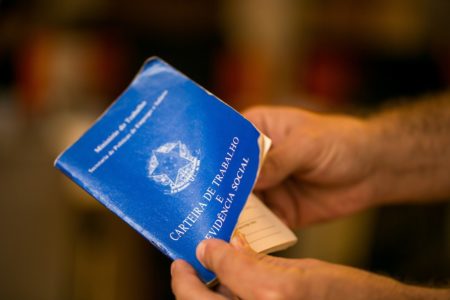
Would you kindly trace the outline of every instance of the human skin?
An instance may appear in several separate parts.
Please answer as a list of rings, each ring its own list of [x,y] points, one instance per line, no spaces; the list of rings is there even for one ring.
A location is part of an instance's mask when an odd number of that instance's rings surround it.
[[[188,300],[193,299],[199,300],[208,299],[258,299],[271,300],[286,299],[337,300],[341,299],[364,300],[410,300],[415,299],[448,300],[450,296],[450,290],[425,288],[403,284],[393,279],[353,268],[310,259],[291,259],[281,258],[255,253],[247,247],[236,246],[244,242],[225,243],[223,240],[204,240],[197,249],[197,256],[204,266],[213,271],[220,279],[221,285],[216,290],[208,289],[198,278],[194,270],[187,262],[180,260],[174,262],[171,269],[172,277],[172,289],[178,299]]]
[[[300,227],[327,220],[338,218],[370,207],[395,203],[436,201],[450,196],[450,95],[444,94],[438,98],[378,114],[368,119],[363,119],[339,115],[320,115],[298,109],[282,107],[260,107],[249,110],[244,115],[273,140],[273,146],[264,163],[255,188],[267,205],[279,215],[291,228]]]
[[[392,203],[436,201],[450,196],[450,94],[442,94],[411,105],[390,110],[365,119],[339,115],[321,115],[294,108],[278,107],[257,107],[246,112],[245,116],[273,140],[273,146],[265,161],[255,188],[267,205],[284,221],[291,227],[301,227],[351,214],[370,207]],[[242,246],[233,246],[217,240],[209,240],[201,243],[197,252],[198,259],[209,269],[216,273],[223,287],[215,292],[206,288],[197,278],[194,271],[186,262],[175,261],[172,268],[174,294],[180,299],[222,299],[224,290],[227,296],[236,295],[244,299],[450,299],[450,291],[445,289],[430,289],[403,284],[395,280],[356,269],[308,259],[285,259],[257,254]]]

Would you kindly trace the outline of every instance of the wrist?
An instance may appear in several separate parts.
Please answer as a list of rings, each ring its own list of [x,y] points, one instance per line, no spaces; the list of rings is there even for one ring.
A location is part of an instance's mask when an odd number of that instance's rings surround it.
[[[422,101],[388,110],[373,116],[367,120],[369,134],[377,162],[377,196],[380,203],[392,203],[406,201],[428,201],[448,198],[450,194],[450,187],[448,180],[450,165],[450,145],[449,141],[450,125],[450,107],[447,93],[440,96],[429,96]]]
[[[445,189],[441,178],[447,178],[445,172],[449,172],[442,167],[442,160],[429,150],[438,146],[432,145],[433,141],[431,138],[425,136],[421,137],[413,136],[404,131],[399,124],[401,121],[395,115],[389,116],[390,115],[373,118],[367,121],[367,134],[369,142],[369,147],[372,154],[373,166],[372,184],[373,192],[371,204],[375,205],[406,202],[419,202],[432,198],[441,199],[449,194]]]
[[[363,295],[361,298],[377,300],[378,299],[391,300],[448,300],[450,296],[450,289],[438,288],[433,288],[417,286],[402,283],[392,278],[370,273],[368,273],[368,277],[365,278],[367,283],[365,292],[361,293]]]
[[[401,287],[399,289],[399,299],[412,300],[445,300],[450,299],[450,289],[434,288],[428,288],[424,287],[401,284]]]
[[[354,157],[363,168],[363,184],[366,192],[363,195],[360,205],[362,209],[377,206],[388,202],[393,195],[392,192],[395,187],[389,175],[391,166],[389,154],[390,150],[386,146],[383,141],[381,132],[382,130],[378,123],[368,119],[359,119],[359,131],[356,131],[355,139],[356,143]]]
[[[375,206],[393,202],[403,197],[401,194],[402,192],[395,183],[401,176],[402,170],[398,163],[399,158],[397,153],[404,152],[397,147],[396,149],[392,149],[392,143],[391,138],[386,135],[386,131],[382,120],[376,119],[370,119],[366,121],[366,126],[367,148],[370,153],[370,158],[372,162],[372,175],[370,179],[371,187],[372,192],[370,202],[372,206]],[[394,143],[403,147],[405,143]]]

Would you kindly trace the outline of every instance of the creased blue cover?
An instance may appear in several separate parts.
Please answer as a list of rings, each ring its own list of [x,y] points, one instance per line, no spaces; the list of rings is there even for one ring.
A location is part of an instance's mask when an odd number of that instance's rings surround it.
[[[203,267],[195,257],[195,249],[199,242],[206,238],[218,238],[229,241],[239,215],[253,186],[258,171],[260,152],[258,141],[260,134],[254,126],[233,109],[158,58],[150,58],[126,90],[79,140],[62,153],[55,162],[55,166],[135,229],[172,259],[182,258],[192,264],[204,282],[211,282],[216,276]]]

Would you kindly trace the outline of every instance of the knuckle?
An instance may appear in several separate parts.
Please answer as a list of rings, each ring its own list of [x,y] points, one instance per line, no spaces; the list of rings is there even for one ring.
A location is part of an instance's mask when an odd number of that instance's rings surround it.
[[[323,264],[323,262],[317,259],[309,258],[305,258],[303,259],[299,259],[298,261],[301,266],[301,267],[306,268],[313,268],[318,266],[322,264]]]
[[[254,106],[253,106],[244,110],[243,113],[243,115],[247,117],[247,116],[252,115],[258,115],[265,112],[269,109],[268,106],[262,105],[256,105]]]
[[[255,299],[268,300],[274,300],[291,299],[296,295],[291,292],[292,288],[278,284],[268,284],[260,288],[255,291]]]

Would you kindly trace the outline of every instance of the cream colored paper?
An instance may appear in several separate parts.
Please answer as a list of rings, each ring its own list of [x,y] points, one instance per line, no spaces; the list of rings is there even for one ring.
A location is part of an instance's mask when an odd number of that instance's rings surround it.
[[[268,209],[258,197],[252,193],[248,198],[237,224],[236,229],[244,235],[249,243],[253,250],[259,253],[269,253],[285,249],[297,242],[297,236],[269,209]],[[262,133],[259,141],[261,152],[261,166],[271,145],[271,140]]]

